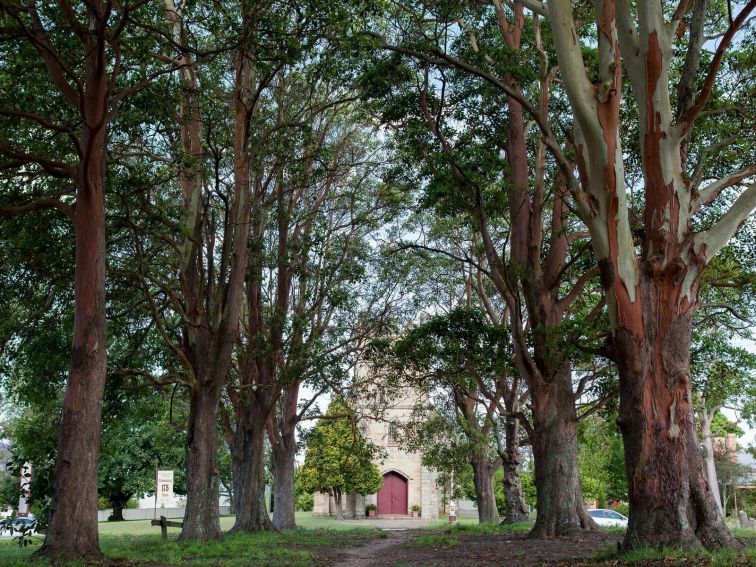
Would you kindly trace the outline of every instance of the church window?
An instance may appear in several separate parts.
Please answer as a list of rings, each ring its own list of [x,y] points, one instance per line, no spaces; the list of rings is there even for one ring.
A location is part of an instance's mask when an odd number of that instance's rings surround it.
[[[397,445],[398,435],[398,429],[396,423],[390,423],[388,429],[388,445],[393,446]]]

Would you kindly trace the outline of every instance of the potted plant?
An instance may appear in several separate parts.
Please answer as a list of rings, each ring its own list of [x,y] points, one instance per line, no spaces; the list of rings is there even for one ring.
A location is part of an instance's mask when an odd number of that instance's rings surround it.
[[[412,517],[420,517],[421,513],[421,506],[418,504],[413,504],[411,507],[411,513]]]
[[[377,507],[375,504],[367,504],[365,507],[366,515],[369,517],[373,517],[376,515]]]

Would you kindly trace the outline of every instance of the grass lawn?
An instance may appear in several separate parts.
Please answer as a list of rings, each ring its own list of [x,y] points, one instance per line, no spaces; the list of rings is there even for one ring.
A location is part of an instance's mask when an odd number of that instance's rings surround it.
[[[722,567],[751,566],[756,565],[756,547],[751,546],[743,550],[735,550],[731,548],[726,548],[711,552],[706,550],[695,551],[671,548],[657,549],[642,549],[619,555],[615,551],[605,552],[594,556],[594,561],[606,561],[613,565],[644,565],[648,564],[659,565],[705,565],[711,567]]]
[[[367,540],[388,537],[386,532],[367,526],[342,525],[333,518],[313,518],[310,513],[297,513],[298,530],[288,532],[228,535],[221,542],[202,543],[176,543],[179,529],[169,529],[169,542],[161,541],[159,528],[144,520],[100,524],[101,547],[109,560],[107,564],[134,567],[141,565],[154,565],[238,567],[246,566],[285,567],[325,566],[338,548],[356,545]],[[397,566],[410,557],[403,557],[402,553],[414,554],[416,559],[430,559],[438,565],[455,564],[454,554],[467,556],[472,549],[489,548],[492,557],[511,554],[531,542],[537,546],[543,546],[544,542],[523,539],[534,522],[525,522],[508,526],[477,523],[477,519],[466,517],[451,526],[445,519],[434,523],[425,530],[414,532],[405,545],[395,549]],[[703,564],[717,566],[756,565],[756,548],[752,547],[744,551],[723,550],[715,553],[672,550],[643,550],[618,557],[613,548],[598,554],[594,544],[589,543],[582,556],[614,565],[635,564]],[[0,567],[41,567],[49,564],[31,561],[30,556],[42,540],[40,536],[36,543],[23,549],[11,540],[0,540]],[[752,546],[756,531],[734,530],[736,535],[747,538]],[[233,517],[222,517],[220,526],[227,531],[233,523]],[[599,536],[597,543],[607,542]],[[618,530],[607,530],[607,535]],[[82,565],[74,563],[69,567]]]
[[[294,531],[275,533],[241,534],[226,537],[220,542],[202,543],[179,543],[174,541],[180,530],[169,528],[169,542],[160,541],[160,527],[152,527],[147,520],[99,523],[102,550],[114,564],[132,565],[141,562],[158,563],[162,565],[175,565],[239,567],[243,566],[302,567],[317,564],[318,552],[328,548],[355,544],[374,535],[377,530],[367,527],[340,526],[331,518],[314,518],[308,513],[297,514],[298,529]],[[0,545],[0,564],[4,567],[47,565],[43,562],[33,562],[30,558],[38,543],[21,549],[13,540],[1,540]],[[233,525],[233,517],[222,517],[221,528],[227,530]],[[80,565],[72,562],[71,567]]]

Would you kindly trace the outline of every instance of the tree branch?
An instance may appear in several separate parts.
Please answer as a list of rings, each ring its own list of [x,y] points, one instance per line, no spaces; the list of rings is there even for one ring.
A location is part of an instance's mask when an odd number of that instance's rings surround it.
[[[40,166],[45,172],[54,177],[59,178],[64,178],[77,179],[77,170],[73,167],[64,163],[55,161],[36,154],[27,153],[16,149],[4,141],[0,141],[0,153],[16,161],[27,163],[33,163]]]
[[[42,209],[56,209],[62,211],[72,222],[74,217],[74,208],[56,198],[38,198],[19,205],[13,206],[4,206],[0,205],[0,217],[4,216],[11,217],[20,216],[26,213]]]
[[[699,234],[694,237],[693,250],[695,254],[704,254],[705,261],[710,261],[735,233],[756,207],[756,181],[741,194],[723,216],[708,230]]]
[[[692,205],[692,210],[695,214],[702,206],[706,206],[711,205],[718,196],[724,189],[728,188],[753,175],[756,175],[756,164],[747,167],[737,172],[733,173],[728,176],[711,183],[699,191],[699,195],[694,201]]]
[[[725,54],[736,33],[742,26],[750,14],[756,7],[756,0],[750,0],[731,24],[725,33],[718,47],[710,64],[708,72],[701,91],[690,108],[683,116],[679,123],[681,127],[680,138],[685,138],[689,133],[694,123],[703,109],[712,91],[720,65]]]

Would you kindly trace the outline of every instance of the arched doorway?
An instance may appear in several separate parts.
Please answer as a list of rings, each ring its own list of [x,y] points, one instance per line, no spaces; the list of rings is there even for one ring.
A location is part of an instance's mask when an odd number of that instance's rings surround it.
[[[383,484],[378,493],[377,500],[377,514],[382,515],[406,515],[408,512],[408,486],[407,479],[403,477],[394,471],[390,471],[383,476]]]

